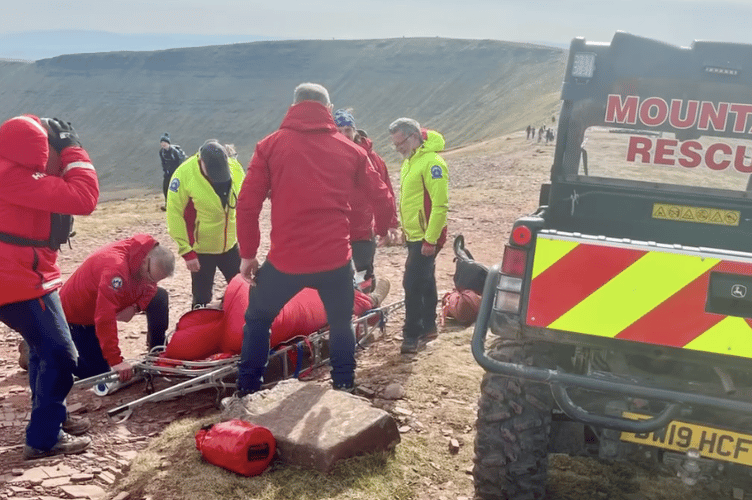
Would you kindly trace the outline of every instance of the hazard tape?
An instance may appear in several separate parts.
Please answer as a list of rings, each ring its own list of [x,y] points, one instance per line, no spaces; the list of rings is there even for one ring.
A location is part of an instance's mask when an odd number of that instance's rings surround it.
[[[539,235],[536,244],[526,320],[528,325],[608,338],[615,338],[680,348],[752,358],[752,327],[747,319],[705,312],[709,282],[711,272],[722,272],[752,276],[752,263],[739,262],[711,256],[626,245],[615,246],[573,240],[552,235]]]

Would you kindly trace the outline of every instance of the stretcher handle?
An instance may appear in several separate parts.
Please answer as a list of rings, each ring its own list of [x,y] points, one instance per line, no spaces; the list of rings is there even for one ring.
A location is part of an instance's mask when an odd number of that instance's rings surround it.
[[[94,386],[103,383],[117,382],[119,379],[119,375],[117,371],[113,370],[111,371],[92,376],[87,378],[76,380],[73,385],[75,387],[83,387]],[[142,365],[138,362],[131,362],[134,378],[138,376],[143,370]]]

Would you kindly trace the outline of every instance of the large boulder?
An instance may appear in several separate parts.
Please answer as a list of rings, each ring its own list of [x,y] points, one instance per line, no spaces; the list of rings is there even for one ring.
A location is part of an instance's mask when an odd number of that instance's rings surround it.
[[[330,471],[338,460],[366,453],[393,449],[399,443],[400,438],[396,422],[390,414],[373,406],[364,398],[311,383],[291,379],[279,383],[274,388],[240,398],[226,398],[223,402],[223,420],[235,418],[268,428],[275,437],[279,454],[286,463],[315,469],[325,473]]]

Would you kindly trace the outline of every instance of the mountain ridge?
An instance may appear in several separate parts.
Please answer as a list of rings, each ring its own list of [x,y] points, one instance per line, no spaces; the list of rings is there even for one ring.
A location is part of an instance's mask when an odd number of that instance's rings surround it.
[[[445,135],[448,147],[455,147],[503,135],[531,124],[549,123],[558,108],[560,86],[566,60],[566,50],[516,42],[435,38],[394,38],[365,40],[266,41],[141,52],[127,51],[65,55],[32,62],[0,61],[0,116],[4,118],[23,113],[60,117],[74,124],[97,169],[104,190],[151,187],[158,188],[161,174],[157,152],[159,138],[166,130],[190,155],[209,137],[237,145],[241,163],[247,164],[256,142],[278,127],[291,102],[294,87],[305,80],[320,83],[328,88],[335,107],[353,107],[358,126],[367,129],[381,155],[393,163],[399,160],[391,149],[386,128],[396,117],[410,116]]]

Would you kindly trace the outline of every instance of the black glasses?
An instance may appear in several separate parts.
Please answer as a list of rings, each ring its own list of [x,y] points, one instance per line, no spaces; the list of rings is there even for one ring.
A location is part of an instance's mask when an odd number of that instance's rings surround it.
[[[414,134],[410,134],[403,140],[399,142],[395,143],[393,143],[394,148],[396,149],[400,147],[411,138]]]

